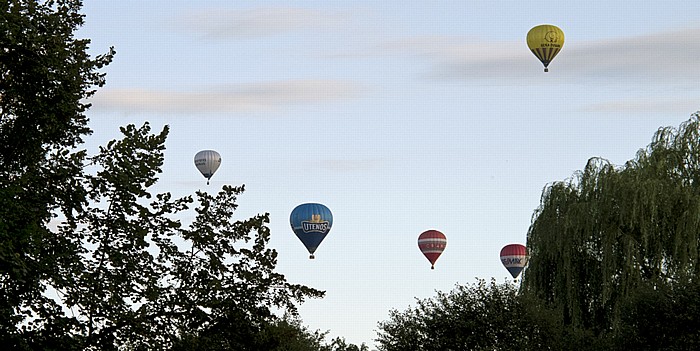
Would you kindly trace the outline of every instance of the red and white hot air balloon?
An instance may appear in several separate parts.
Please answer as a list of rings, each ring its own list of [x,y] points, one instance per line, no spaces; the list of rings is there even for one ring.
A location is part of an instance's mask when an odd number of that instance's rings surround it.
[[[500,257],[501,261],[504,266],[510,273],[515,280],[527,264],[528,257],[527,256],[527,250],[525,246],[520,244],[509,244],[502,248],[500,252]]]
[[[447,243],[447,240],[445,235],[439,231],[435,230],[427,230],[419,235],[418,240],[418,245],[420,250],[431,263],[431,269],[434,269],[434,265],[435,263],[446,247]]]

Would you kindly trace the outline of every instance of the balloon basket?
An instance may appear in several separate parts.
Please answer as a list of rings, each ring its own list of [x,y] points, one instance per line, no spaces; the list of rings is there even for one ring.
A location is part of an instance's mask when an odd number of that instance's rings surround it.
[[[310,255],[309,258],[310,259],[315,259],[315,256],[314,255]]]

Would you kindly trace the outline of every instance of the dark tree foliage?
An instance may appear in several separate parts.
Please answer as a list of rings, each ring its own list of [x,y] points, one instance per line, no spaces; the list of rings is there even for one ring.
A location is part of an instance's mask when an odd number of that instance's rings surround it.
[[[263,324],[257,332],[247,334],[254,336],[243,343],[241,327],[249,325],[245,320],[229,329],[224,328],[210,329],[198,335],[184,335],[176,344],[173,350],[191,351],[238,350],[305,351],[318,351],[323,349],[323,342],[325,334],[318,331],[311,331],[302,325],[299,319],[290,315],[286,315],[282,318],[276,319]],[[223,335],[228,333],[237,335]]]
[[[338,337],[331,340],[330,344],[324,345],[319,351],[369,351],[369,347],[364,343],[359,346],[352,344],[348,344],[345,339],[341,337]]]
[[[74,38],[74,31],[82,24],[81,1],[62,0],[50,1],[14,0],[0,3],[0,183],[0,344],[9,349],[109,350],[114,349],[155,350],[168,349],[189,340],[206,341],[223,349],[258,350],[265,335],[285,327],[272,309],[296,313],[296,304],[310,297],[321,297],[323,292],[289,282],[275,270],[277,253],[267,247],[270,234],[268,213],[241,220],[235,217],[236,201],[245,188],[225,186],[216,194],[197,192],[195,197],[173,199],[169,193],[153,194],[149,190],[159,179],[168,127],[153,135],[149,124],[122,127],[123,138],[111,141],[91,157],[78,148],[90,131],[85,113],[89,106],[85,101],[105,80],[99,69],[110,62],[114,52],[92,59],[86,52],[90,41]],[[181,223],[185,211],[194,212],[192,223]]]
[[[596,336],[613,337],[629,320],[623,307],[639,292],[639,287],[647,287],[662,296],[664,290],[696,281],[700,270],[700,116],[696,114],[678,128],[660,128],[649,146],[639,151],[636,158],[618,168],[599,158],[590,159],[584,170],[567,181],[554,183],[545,188],[528,234],[529,265],[523,276],[523,292],[544,301],[549,309],[560,312],[561,323],[577,333],[590,333]]]
[[[324,342],[328,332],[312,331],[302,325],[300,318],[290,315],[286,315],[281,318],[275,318],[263,324],[256,333],[247,335],[253,336],[244,343],[240,342],[243,335],[230,336],[225,334],[240,334],[240,327],[248,324],[242,321],[231,329],[220,328],[216,330],[209,330],[198,335],[185,335],[177,341],[173,350],[189,351],[234,350],[296,351],[370,351],[364,343],[359,346],[347,343],[343,337],[333,338],[329,343]]]
[[[700,248],[700,114],[696,114],[678,128],[660,128],[648,147],[639,151],[636,158],[619,168],[600,158],[591,158],[584,170],[567,181],[553,183],[545,188],[528,234],[529,263],[517,295],[514,287],[492,285],[461,286],[448,294],[440,293],[434,298],[419,301],[417,307],[402,312],[391,310],[389,320],[379,324],[379,350],[502,350],[516,348],[526,350],[692,350],[700,348]]]
[[[515,285],[507,284],[499,285],[492,281],[488,284],[482,280],[476,284],[463,286],[459,285],[449,293],[438,292],[436,297],[417,301],[417,306],[403,311],[391,310],[388,321],[379,322],[378,350],[388,351],[431,350],[501,350],[512,349],[515,345],[519,349],[548,349],[547,333],[541,327],[545,323],[533,323],[527,305],[517,298]]]
[[[112,141],[95,156],[88,158],[98,170],[93,174],[83,174],[79,183],[87,194],[88,203],[69,218],[61,218],[55,230],[43,223],[42,233],[53,245],[54,255],[43,258],[49,267],[39,281],[38,298],[17,306],[6,305],[17,321],[6,334],[17,347],[33,348],[62,339],[79,349],[114,349],[122,347],[147,350],[168,348],[183,335],[194,335],[223,345],[222,349],[255,350],[255,340],[276,318],[270,309],[274,307],[295,313],[295,304],[309,297],[323,296],[321,292],[307,287],[288,283],[282,274],[274,272],[277,252],[266,247],[269,240],[268,214],[259,215],[249,219],[235,220],[236,199],[243,191],[243,187],[224,186],[217,195],[197,191],[196,217],[187,227],[174,217],[191,206],[192,198],[172,199],[169,193],[153,195],[147,189],[155,183],[163,161],[163,150],[168,128],[156,135],[150,134],[149,124],[140,128],[130,125],[121,129],[124,139]]]
[[[90,41],[75,39],[72,32],[83,23],[79,1],[57,1],[45,2],[8,0],[0,3],[0,338],[5,340],[19,333],[18,329],[21,324],[37,339],[46,338],[48,334],[60,334],[66,326],[62,318],[47,318],[45,331],[40,333],[27,325],[28,316],[58,316],[61,309],[44,296],[46,279],[61,273],[55,262],[75,254],[75,248],[66,247],[67,240],[50,232],[46,226],[58,211],[70,216],[81,211],[87,198],[80,181],[85,152],[74,149],[90,131],[84,113],[88,106],[81,99],[91,96],[94,88],[104,85],[104,76],[97,70],[110,62],[113,52],[93,59],[85,53]]]
[[[617,349],[652,350],[700,350],[700,282],[695,281],[690,283],[679,283],[670,288],[668,285],[654,286],[647,284],[642,284],[635,289],[625,301],[622,308],[621,326],[615,338]]]

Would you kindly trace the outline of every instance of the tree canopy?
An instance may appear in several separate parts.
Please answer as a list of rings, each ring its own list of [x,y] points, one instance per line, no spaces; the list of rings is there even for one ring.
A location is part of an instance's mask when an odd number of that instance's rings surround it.
[[[128,125],[121,128],[122,137],[103,145],[94,156],[80,149],[84,137],[91,133],[85,113],[89,107],[88,98],[106,82],[100,70],[113,59],[114,50],[92,59],[87,53],[90,40],[74,38],[75,31],[83,22],[80,0],[13,0],[0,4],[0,184],[0,344],[17,350],[28,349],[120,349],[159,350],[178,347],[193,341],[217,349],[254,350],[282,342],[280,330],[296,330],[287,340],[307,340],[312,350],[319,335],[273,314],[277,309],[296,316],[296,305],[308,298],[324,296],[322,291],[287,282],[284,276],[275,271],[277,252],[267,246],[270,235],[268,213],[245,219],[236,219],[236,199],[244,190],[244,186],[225,186],[216,193],[196,192],[194,197],[173,198],[169,193],[154,194],[150,190],[161,172],[169,126],[154,134],[148,121],[140,127]],[[182,224],[183,213],[194,213],[192,223]]]
[[[181,198],[151,191],[161,172],[169,126],[153,133],[149,122],[121,127],[121,138],[110,141],[91,156],[82,148],[84,138],[91,134],[86,113],[91,95],[106,83],[102,68],[111,62],[116,52],[110,48],[97,57],[88,56],[89,40],[75,38],[75,32],[83,23],[80,0],[11,0],[0,3],[0,290],[0,344],[13,349],[110,350],[114,349],[301,350],[366,350],[340,338],[324,343],[325,333],[307,330],[296,317],[296,306],[308,298],[323,297],[322,291],[289,282],[276,270],[277,252],[269,247],[268,213],[246,218],[236,218],[237,201],[245,186],[224,186],[213,194],[201,192]],[[516,345],[524,349],[594,349],[634,347],[641,349],[693,349],[700,345],[700,261],[700,114],[695,114],[678,128],[660,128],[649,145],[621,167],[596,157],[570,179],[546,185],[528,233],[529,267],[524,271],[521,288],[480,281],[422,301],[403,312],[392,310],[388,321],[379,323],[379,350],[468,349],[505,349]],[[183,223],[183,214],[191,214],[192,222]]]
[[[523,349],[542,349],[546,338],[536,323],[530,323],[530,315],[527,311],[527,305],[516,298],[517,290],[513,284],[496,284],[494,280],[489,283],[480,279],[476,284],[458,285],[450,293],[439,292],[432,298],[417,300],[417,307],[410,307],[404,311],[392,310],[389,314],[389,320],[380,322],[377,341],[379,350],[386,351],[433,350],[502,350],[514,348]]]
[[[565,181],[555,182],[546,186],[528,232],[529,261],[518,290],[512,285],[487,285],[482,281],[475,285],[459,286],[450,293],[438,292],[436,297],[424,300],[402,312],[391,310],[388,321],[380,322],[378,336],[379,350],[403,350],[444,349],[497,350],[515,348],[526,350],[622,350],[632,348],[640,350],[695,350],[700,344],[700,282],[698,275],[700,268],[700,114],[696,114],[677,128],[663,127],[656,132],[651,143],[623,166],[616,166],[601,158],[591,158],[584,169]]]
[[[700,121],[697,113],[677,129],[666,127],[658,130],[647,148],[640,150],[634,159],[619,168],[600,158],[592,158],[583,170],[567,181],[556,182],[546,187],[528,233],[529,265],[523,277],[523,290],[548,302],[550,306],[563,309],[563,323],[602,332],[609,331],[616,326],[622,316],[621,302],[643,284],[658,287],[687,283],[696,280],[700,269],[700,142]]]
[[[47,225],[60,211],[70,218],[83,210],[87,195],[80,184],[85,152],[75,149],[90,132],[84,112],[89,106],[82,100],[92,95],[95,88],[104,85],[104,75],[98,70],[111,61],[113,51],[93,59],[86,52],[90,40],[75,39],[73,31],[83,23],[83,18],[78,12],[80,1],[56,1],[39,3],[35,1],[7,1],[0,4],[0,273],[0,333],[5,336],[18,334],[17,327],[31,315],[50,314],[59,308],[44,298],[47,278],[58,275],[60,269],[55,263],[76,255],[75,249],[66,247],[66,239],[52,233]]]

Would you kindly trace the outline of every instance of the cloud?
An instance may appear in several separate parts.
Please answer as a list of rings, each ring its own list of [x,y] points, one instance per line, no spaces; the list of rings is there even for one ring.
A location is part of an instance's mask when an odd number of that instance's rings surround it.
[[[486,41],[482,38],[473,37],[439,36],[423,36],[388,42],[379,45],[375,50],[379,55],[388,55],[411,56],[421,60],[428,64],[428,71],[416,72],[422,78],[442,80],[473,81],[483,84],[483,79],[497,79],[512,78],[519,79],[533,73],[533,68],[537,69],[539,63],[523,43],[506,41]],[[541,69],[535,72],[540,73]],[[535,60],[536,64],[531,61]]]
[[[625,80],[634,80],[640,83],[691,82],[700,79],[700,66],[697,61],[700,56],[700,28],[689,28],[672,31],[653,33],[648,35],[604,40],[578,42],[569,36],[562,50],[550,66],[550,80],[575,82],[588,79]],[[450,37],[421,37],[386,43],[382,45],[383,52],[405,55],[415,55],[430,60],[433,64],[433,70],[427,75],[431,78],[469,80],[491,78],[504,78],[517,79],[530,78],[535,74],[542,75],[542,66],[526,47],[525,40],[493,42],[478,38]]]
[[[475,62],[473,63],[485,62],[506,57],[523,57],[521,48],[517,48],[510,42],[486,42],[479,38],[473,37],[424,36],[404,39],[385,43],[381,45],[381,50],[386,53],[395,53],[411,54],[428,58],[432,58],[444,62]]]
[[[182,16],[180,22],[186,30],[214,38],[254,38],[280,34],[297,31],[333,28],[345,23],[345,16],[339,13],[331,13],[312,9],[285,7],[260,7],[245,9],[214,9],[196,12]]]
[[[664,113],[671,112],[682,114],[686,114],[692,112],[700,110],[700,98],[668,97],[656,97],[652,98],[634,98],[609,101],[588,105],[582,109],[587,112],[602,112],[625,113],[639,113],[660,112]]]
[[[332,102],[356,97],[361,89],[356,84],[347,81],[327,80],[291,80],[265,83],[220,87],[203,91],[193,91],[179,92],[139,89],[112,90],[106,89],[99,91],[90,101],[93,105],[93,110],[103,110],[130,113],[186,113],[269,112],[293,105]]]
[[[651,82],[684,81],[690,80],[694,81],[700,78],[700,66],[697,61],[700,56],[700,28],[685,29],[651,34],[648,35],[592,42],[585,42],[578,45],[572,45],[571,52],[565,55],[562,50],[562,68],[571,67],[577,75],[591,75],[603,77],[624,79],[628,78]]]

